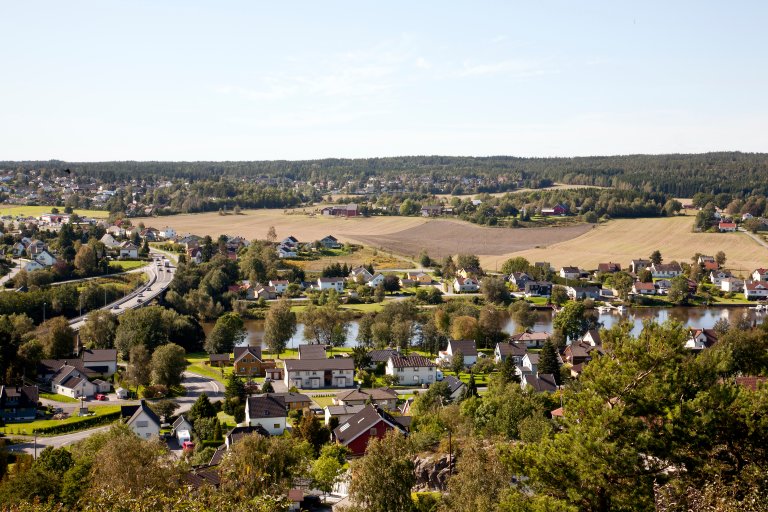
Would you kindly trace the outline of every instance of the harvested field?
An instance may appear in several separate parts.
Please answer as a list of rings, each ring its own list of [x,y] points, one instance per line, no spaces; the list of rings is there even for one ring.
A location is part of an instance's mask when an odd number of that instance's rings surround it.
[[[527,228],[516,229],[483,227],[462,221],[435,219],[418,226],[392,233],[363,235],[344,235],[364,244],[412,257],[417,256],[422,249],[426,249],[430,256],[436,259],[460,253],[472,253],[484,256],[498,256],[539,246],[545,246],[568,240],[583,234],[590,229],[590,225],[582,224],[565,227],[549,228]]]
[[[721,250],[727,255],[726,267],[739,275],[768,264],[768,250],[756,243],[744,233],[695,233],[691,231],[694,220],[694,215],[667,218],[623,219],[609,221],[576,238],[551,245],[545,248],[524,250],[507,254],[502,257],[486,257],[480,259],[484,266],[491,268],[512,256],[522,256],[531,261],[547,261],[557,268],[569,265],[575,265],[587,269],[595,269],[600,262],[617,262],[627,266],[632,258],[646,258],[656,249],[660,250],[665,261],[689,262],[694,253],[714,255]]]
[[[191,233],[203,236],[209,235],[215,238],[222,234],[243,236],[247,239],[264,239],[270,226],[274,226],[279,240],[291,235],[302,241],[312,241],[320,239],[330,234],[342,241],[351,241],[355,235],[376,235],[393,233],[424,224],[428,219],[412,217],[381,217],[344,219],[310,215],[315,209],[305,209],[284,210],[280,209],[246,210],[240,215],[220,215],[215,212],[208,213],[179,215],[135,220],[136,224],[142,220],[146,225],[161,228],[165,226],[173,227],[177,233]]]

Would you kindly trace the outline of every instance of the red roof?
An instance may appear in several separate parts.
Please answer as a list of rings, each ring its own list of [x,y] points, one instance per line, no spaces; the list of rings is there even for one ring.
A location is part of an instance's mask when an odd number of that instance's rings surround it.
[[[720,222],[719,224],[719,228],[736,228],[736,224],[732,222]]]

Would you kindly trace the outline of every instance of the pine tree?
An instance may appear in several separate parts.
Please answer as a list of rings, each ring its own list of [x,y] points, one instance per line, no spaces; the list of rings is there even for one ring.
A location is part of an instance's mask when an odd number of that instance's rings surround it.
[[[560,363],[558,359],[556,349],[549,339],[547,340],[542,347],[538,367],[538,374],[552,374],[559,386],[561,381],[560,374]]]
[[[471,397],[478,397],[478,392],[475,380],[474,373],[470,370],[470,375],[468,383],[463,392],[462,401]]]
[[[503,383],[518,382],[520,380],[515,367],[514,360],[510,355],[504,361],[501,368],[500,375]]]
[[[219,440],[223,439],[223,436],[220,422],[217,420],[215,424],[214,433],[214,440]]]

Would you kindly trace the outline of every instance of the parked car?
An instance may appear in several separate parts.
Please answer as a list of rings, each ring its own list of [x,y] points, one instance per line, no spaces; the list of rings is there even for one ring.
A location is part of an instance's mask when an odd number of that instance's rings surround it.
[[[104,401],[108,400],[108,396],[105,395],[100,393],[95,395],[95,399],[100,401]]]
[[[190,451],[194,449],[194,443],[190,441],[184,441],[182,445],[182,449],[185,450],[190,450]]]
[[[143,301],[143,299],[139,298],[137,299],[137,303],[142,303]]]

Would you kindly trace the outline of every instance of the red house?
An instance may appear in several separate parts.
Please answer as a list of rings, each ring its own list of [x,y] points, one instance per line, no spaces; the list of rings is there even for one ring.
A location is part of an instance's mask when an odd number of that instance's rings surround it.
[[[371,438],[383,438],[389,430],[396,430],[407,435],[405,427],[398,423],[396,419],[383,410],[368,404],[365,408],[335,429],[333,433],[337,442],[347,447],[355,455],[364,455]]]
[[[544,216],[555,216],[566,215],[568,212],[568,207],[562,204],[558,204],[551,208],[543,208],[540,213]]]

